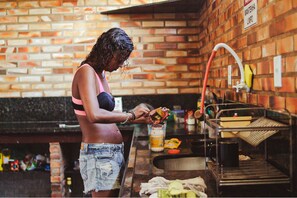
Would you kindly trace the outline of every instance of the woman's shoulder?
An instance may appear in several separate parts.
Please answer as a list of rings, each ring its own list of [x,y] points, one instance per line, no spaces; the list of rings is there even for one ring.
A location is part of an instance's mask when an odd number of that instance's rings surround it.
[[[92,66],[91,66],[88,64],[84,64],[80,66],[79,66],[76,71],[74,77],[77,78],[84,78],[84,77],[88,78],[93,75],[96,76],[96,73]]]
[[[86,63],[85,63],[81,65],[77,68],[77,71],[82,69],[82,68],[86,69],[86,67],[89,71],[89,69],[94,70],[92,66]]]
[[[92,73],[90,72],[95,73],[96,73],[93,67],[86,63],[82,65],[77,68],[76,73]]]

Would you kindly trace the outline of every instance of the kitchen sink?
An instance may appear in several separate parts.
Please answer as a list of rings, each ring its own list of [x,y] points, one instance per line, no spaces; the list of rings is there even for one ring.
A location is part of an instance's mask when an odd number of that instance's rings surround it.
[[[157,168],[162,169],[165,171],[173,171],[192,170],[204,170],[206,166],[205,159],[205,157],[203,157],[191,154],[185,154],[181,155],[166,155],[158,156],[153,159],[153,165]]]

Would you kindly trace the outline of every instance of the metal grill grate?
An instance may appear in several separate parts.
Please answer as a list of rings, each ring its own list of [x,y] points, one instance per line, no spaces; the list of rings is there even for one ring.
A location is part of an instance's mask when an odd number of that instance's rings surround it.
[[[248,125],[247,127],[256,127],[257,129],[250,131],[244,131],[236,134],[239,137],[248,143],[253,146],[257,146],[258,145],[263,141],[273,135],[279,131],[279,130],[274,129],[270,130],[267,130],[267,127],[271,127],[275,128],[278,127],[282,127],[286,126],[286,125],[270,119],[264,117],[260,117],[260,118]],[[263,130],[260,129],[263,128]]]

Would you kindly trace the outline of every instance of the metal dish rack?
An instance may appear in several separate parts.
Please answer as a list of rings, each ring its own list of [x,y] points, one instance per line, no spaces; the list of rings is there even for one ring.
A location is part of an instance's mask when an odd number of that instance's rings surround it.
[[[234,137],[228,138],[240,142],[244,142],[253,148],[261,147],[263,151],[252,156],[250,160],[239,160],[239,167],[222,167],[216,162],[209,160],[206,161],[207,167],[212,173],[216,181],[217,193],[221,194],[221,187],[227,186],[250,185],[277,184],[287,184],[291,192],[293,188],[292,180],[293,178],[293,156],[292,152],[293,148],[292,119],[290,113],[286,111],[279,112],[274,110],[267,109],[260,107],[248,107],[240,103],[224,103],[222,104],[213,104],[209,105],[205,108],[205,112],[207,112],[207,108],[218,109],[215,118],[210,118],[206,116],[204,120],[204,125],[203,129],[205,134],[208,133],[209,137],[216,139],[216,145],[225,138],[220,137],[223,132],[234,133]],[[287,152],[281,154],[286,156],[287,167],[282,167],[282,162],[278,162],[275,157],[271,157],[271,142],[269,145],[269,140],[274,138],[279,135],[286,137],[287,145],[288,147]],[[235,112],[240,115],[252,117],[250,124],[244,127],[223,127],[220,125],[221,117],[226,116],[232,116]],[[241,139],[239,134],[244,133],[250,133],[251,142]],[[218,160],[218,146],[216,146],[216,157]],[[253,144],[253,137],[256,136],[257,141]]]

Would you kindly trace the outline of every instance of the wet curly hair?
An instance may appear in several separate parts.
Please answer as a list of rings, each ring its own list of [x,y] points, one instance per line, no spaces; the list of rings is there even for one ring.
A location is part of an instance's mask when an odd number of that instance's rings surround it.
[[[102,72],[110,63],[113,58],[115,56],[119,65],[123,63],[126,59],[127,60],[134,48],[133,43],[129,37],[125,32],[125,31],[119,28],[112,28],[102,34],[97,40],[91,51],[86,58],[81,64],[82,65],[86,63],[93,67],[96,72]]]

